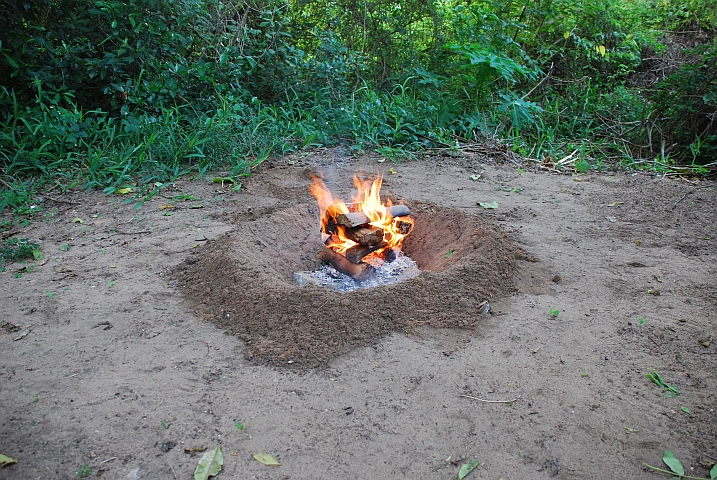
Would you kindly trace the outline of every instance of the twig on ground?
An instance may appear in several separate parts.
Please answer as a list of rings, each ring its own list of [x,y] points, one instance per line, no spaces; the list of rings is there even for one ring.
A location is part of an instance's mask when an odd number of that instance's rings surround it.
[[[687,195],[693,193],[697,190],[703,188],[708,188],[708,186],[698,186],[692,190],[684,193],[681,198],[677,200],[674,204],[672,208],[674,210],[681,201],[685,199]]]
[[[112,460],[118,459],[118,457],[111,457],[107,459],[102,462],[103,464],[108,462]]]
[[[523,395],[520,395],[514,399],[512,400],[490,400],[482,399],[475,397],[461,394],[459,397],[463,397],[475,400],[486,403],[511,403],[517,401]]]
[[[2,234],[2,240],[6,240],[8,238],[12,237],[12,236],[20,233],[24,233],[25,232],[20,230],[16,230],[14,231],[6,232]]]
[[[171,470],[175,479],[177,479],[178,478],[176,474],[176,473],[171,465],[170,466]]]
[[[80,204],[82,203],[65,200],[58,199],[48,196],[47,198],[52,201],[57,203],[61,203],[73,205],[82,205]]]

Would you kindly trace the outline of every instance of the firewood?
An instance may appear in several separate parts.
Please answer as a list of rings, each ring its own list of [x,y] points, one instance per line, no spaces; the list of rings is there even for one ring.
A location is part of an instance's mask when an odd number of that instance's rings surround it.
[[[359,264],[364,257],[375,251],[385,247],[388,245],[385,241],[381,243],[376,245],[369,246],[361,245],[357,245],[346,250],[345,255],[346,259],[350,262],[355,264]]]
[[[396,226],[400,234],[407,235],[412,231],[414,224],[411,222],[401,221],[400,219],[396,221]]]
[[[383,241],[384,235],[383,229],[378,227],[367,227],[359,226],[361,227],[350,228],[346,229],[344,233],[347,238],[361,245],[375,245],[380,243]]]
[[[370,221],[369,217],[362,211],[358,211],[356,212],[350,212],[336,216],[336,222],[337,224],[352,228],[362,225],[368,224]],[[398,217],[410,215],[410,209],[404,205],[394,205],[386,208],[388,215],[392,217]]]
[[[354,278],[355,279],[360,281],[368,279],[374,272],[374,268],[366,263],[352,263],[329,247],[324,247],[318,258],[334,267],[338,271]]]

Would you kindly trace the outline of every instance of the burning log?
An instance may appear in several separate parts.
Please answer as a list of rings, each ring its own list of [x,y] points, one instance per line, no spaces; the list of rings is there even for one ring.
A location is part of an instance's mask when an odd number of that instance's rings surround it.
[[[325,247],[318,256],[319,259],[329,264],[340,272],[350,276],[359,281],[366,280],[372,275],[374,271],[373,267],[366,263],[351,263],[347,258],[336,252],[329,247]]]
[[[335,218],[335,222],[340,225],[351,228],[370,223],[369,217],[363,211],[357,211],[337,215]],[[394,205],[386,208],[387,214],[393,217],[398,217],[410,215],[410,209],[405,205]]]
[[[376,227],[365,227],[361,226],[361,227],[346,229],[344,233],[347,238],[361,245],[376,245],[381,243],[384,238],[384,232],[382,228]]]
[[[396,226],[399,233],[403,235],[407,235],[412,231],[414,224],[413,222],[408,222],[403,220],[397,219],[396,222]]]
[[[348,249],[344,254],[346,259],[355,264],[359,264],[363,258],[371,253],[387,246],[388,244],[384,242],[376,245],[369,246],[361,245],[357,245]]]

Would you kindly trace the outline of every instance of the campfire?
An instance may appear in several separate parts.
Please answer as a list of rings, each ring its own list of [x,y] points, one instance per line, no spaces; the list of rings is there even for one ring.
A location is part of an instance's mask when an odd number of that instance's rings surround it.
[[[320,259],[330,265],[338,271],[359,281],[367,280],[373,276],[376,268],[386,262],[392,263],[400,253],[404,238],[412,231],[414,223],[410,210],[406,205],[394,205],[387,199],[384,204],[379,196],[383,177],[363,180],[354,176],[354,184],[358,192],[352,203],[344,203],[341,199],[335,198],[321,179],[314,177],[314,182],[309,188],[311,194],[317,199],[320,209],[322,239],[325,247],[319,255]]]

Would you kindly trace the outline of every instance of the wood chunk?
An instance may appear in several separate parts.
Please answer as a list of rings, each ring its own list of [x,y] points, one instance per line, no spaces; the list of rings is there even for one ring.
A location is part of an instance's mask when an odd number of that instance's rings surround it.
[[[357,245],[346,250],[345,254],[345,258],[350,262],[355,264],[359,264],[364,257],[373,252],[382,248],[386,247],[388,244],[385,242],[381,242],[380,244],[369,246],[361,245]]]
[[[329,264],[340,272],[350,276],[359,281],[366,280],[374,273],[374,269],[369,264],[363,263],[356,264],[349,261],[343,256],[337,253],[332,249],[328,247],[324,247],[322,251],[318,256],[319,259]]]
[[[361,211],[351,212],[336,216],[336,223],[351,228],[363,225],[367,224],[371,221],[366,214]],[[410,209],[405,205],[394,205],[387,208],[387,213],[392,217],[397,217],[410,215]]]
[[[375,245],[380,243],[383,241],[384,237],[383,229],[376,227],[367,227],[359,226],[361,227],[349,228],[344,231],[345,236],[349,239],[361,245]]]
[[[400,219],[396,221],[396,226],[400,234],[407,235],[412,231],[414,225],[413,222],[402,221]]]

